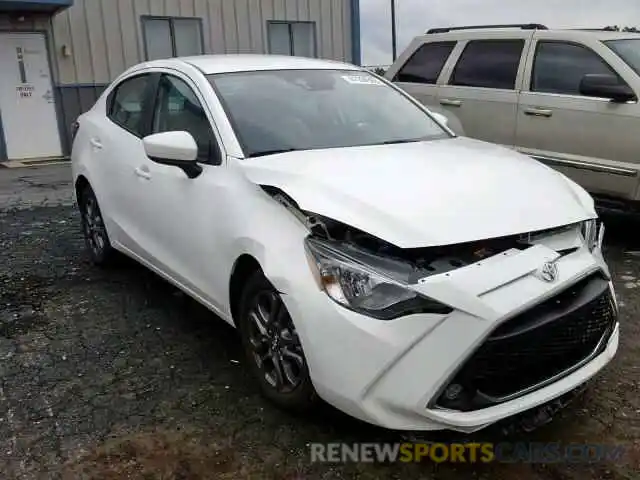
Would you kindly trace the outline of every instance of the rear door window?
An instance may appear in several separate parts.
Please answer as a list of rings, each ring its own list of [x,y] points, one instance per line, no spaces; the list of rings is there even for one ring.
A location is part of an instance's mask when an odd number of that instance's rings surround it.
[[[456,65],[449,81],[449,85],[514,90],[525,41],[520,39],[509,40],[484,40],[470,41],[465,47]]]
[[[453,41],[449,42],[436,42],[423,44],[409,59],[396,75],[393,81],[400,82],[430,84],[435,84],[447,60],[456,44],[456,42]]]

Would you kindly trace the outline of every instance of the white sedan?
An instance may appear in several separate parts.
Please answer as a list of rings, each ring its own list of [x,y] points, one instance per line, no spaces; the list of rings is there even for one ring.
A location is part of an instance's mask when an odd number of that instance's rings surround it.
[[[74,181],[88,249],[95,264],[107,263],[116,251],[129,255],[190,295],[239,330],[248,366],[267,397],[279,405],[298,410],[313,408],[320,398],[355,417],[393,430],[452,429],[468,433],[524,411],[537,424],[611,360],[618,347],[617,305],[608,269],[601,252],[603,230],[590,196],[574,182],[534,160],[503,147],[455,136],[441,118],[383,79],[353,65],[292,57],[238,55],[193,57],[153,61],[133,67],[117,78],[75,126],[72,159]]]

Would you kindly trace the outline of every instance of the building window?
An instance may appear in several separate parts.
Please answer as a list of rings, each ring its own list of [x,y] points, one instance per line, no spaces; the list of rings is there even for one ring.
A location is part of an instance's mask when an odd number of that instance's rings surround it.
[[[316,35],[315,22],[300,22],[268,21],[267,25],[269,53],[280,55],[291,55],[307,57],[316,57]]]
[[[162,17],[142,17],[143,32],[146,56],[147,60],[203,54],[202,20],[197,18]]]

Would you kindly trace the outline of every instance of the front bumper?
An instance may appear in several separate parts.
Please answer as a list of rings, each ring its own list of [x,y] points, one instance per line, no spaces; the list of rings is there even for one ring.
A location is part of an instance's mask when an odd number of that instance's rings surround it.
[[[307,359],[312,380],[320,396],[338,408],[359,419],[391,429],[416,431],[444,429],[471,432],[554,399],[582,384],[598,372],[613,358],[618,346],[619,328],[614,318],[604,346],[592,358],[548,384],[494,405],[465,411],[439,407],[436,401],[446,386],[497,327],[512,318],[549,299],[596,272],[609,273],[600,253],[591,254],[585,247],[563,257],[549,248],[539,245],[522,251],[508,252],[448,273],[430,277],[418,287],[422,293],[458,308],[448,316],[419,314],[388,321],[374,320],[342,308],[330,300],[307,274],[290,283],[284,299],[298,330]],[[536,272],[546,261],[555,261],[558,266],[558,279],[551,283],[541,280]],[[612,284],[608,282],[609,294],[615,299]],[[613,299],[614,316],[618,310]]]

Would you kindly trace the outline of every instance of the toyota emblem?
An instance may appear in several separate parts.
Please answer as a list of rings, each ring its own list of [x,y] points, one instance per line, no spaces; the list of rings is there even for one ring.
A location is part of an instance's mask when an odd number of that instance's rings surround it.
[[[550,283],[556,281],[558,274],[558,268],[556,263],[552,262],[545,262],[540,269],[539,273],[541,278],[545,281]]]

